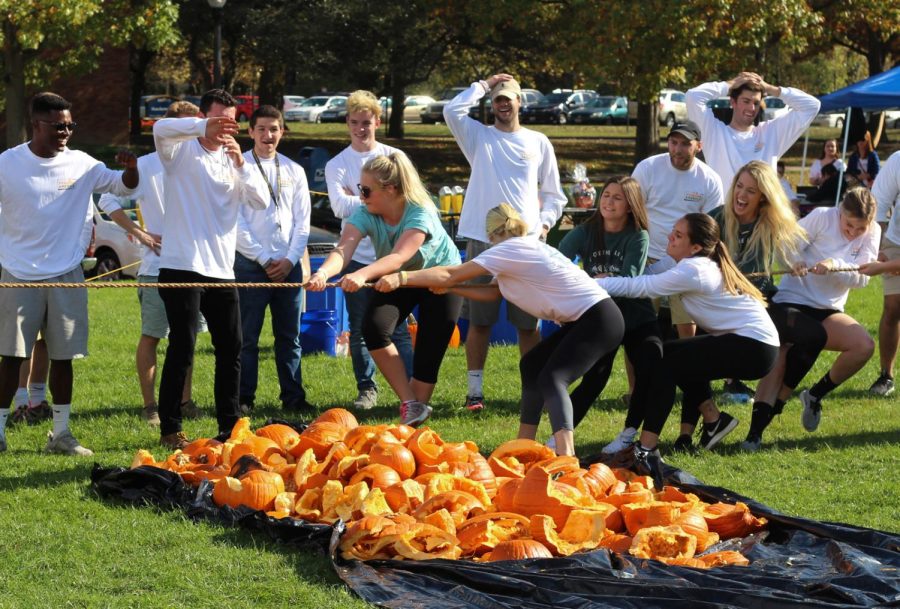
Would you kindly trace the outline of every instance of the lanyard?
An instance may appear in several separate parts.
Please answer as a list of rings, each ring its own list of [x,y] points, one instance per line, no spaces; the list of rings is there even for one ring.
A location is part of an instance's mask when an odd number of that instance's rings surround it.
[[[280,164],[278,158],[278,154],[275,155],[274,160],[276,171],[276,184],[274,190],[269,180],[254,149],[251,153],[266,183],[276,208],[276,218],[279,203],[280,191]]]

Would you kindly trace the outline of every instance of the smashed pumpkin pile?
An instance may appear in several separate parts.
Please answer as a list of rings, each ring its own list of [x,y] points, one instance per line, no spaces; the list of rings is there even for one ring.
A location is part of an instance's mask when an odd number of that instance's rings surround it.
[[[652,478],[598,464],[582,469],[575,457],[559,457],[549,448],[531,440],[514,440],[504,443],[485,460],[473,442],[447,443],[433,429],[400,425],[359,425],[352,412],[337,408],[326,411],[301,433],[286,425],[271,424],[252,432],[248,419],[240,419],[226,442],[199,439],[157,463],[148,451],[139,450],[131,467],[149,465],[178,473],[186,483],[197,486],[205,479],[214,484],[212,499],[217,505],[246,506],[277,518],[296,518],[317,523],[347,523],[339,548],[346,559],[465,559],[488,561],[560,556],[601,548],[673,564],[700,568],[748,564],[748,559],[736,551],[707,552],[719,540],[744,537],[765,528],[767,520],[753,516],[745,504],[708,503],[670,486],[655,490]]]

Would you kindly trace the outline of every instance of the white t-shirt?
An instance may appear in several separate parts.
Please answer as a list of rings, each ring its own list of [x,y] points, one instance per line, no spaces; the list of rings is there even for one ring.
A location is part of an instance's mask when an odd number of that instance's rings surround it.
[[[893,153],[881,167],[872,187],[872,192],[877,202],[876,221],[881,222],[888,222],[888,226],[885,232],[885,238],[896,245],[900,245],[900,204],[900,151]]]
[[[688,170],[678,170],[672,164],[668,152],[643,159],[634,169],[632,177],[639,182],[644,199],[650,225],[648,230],[650,239],[648,257],[659,260],[666,255],[667,239],[675,223],[686,214],[698,212],[708,213],[713,209],[724,204],[724,194],[721,180],[712,168],[698,159],[694,160],[693,165]]]
[[[25,142],[0,154],[0,205],[3,220],[0,224],[0,266],[17,278],[29,281],[44,280],[64,274],[79,266],[90,243],[93,213],[92,192],[110,192],[124,196],[133,192],[122,183],[123,172],[108,169],[103,163],[82,152],[66,148],[52,158],[38,157]]]
[[[143,221],[144,229],[153,234],[161,235],[164,228],[165,202],[164,187],[164,172],[158,154],[154,152],[143,156],[138,159],[138,168],[140,175],[140,181],[132,196],[138,203]],[[138,276],[158,276],[160,256],[150,248],[142,245],[142,262],[138,272]],[[121,198],[111,194],[105,194],[98,200],[98,207],[108,214],[123,207]]]
[[[849,242],[840,231],[840,207],[821,207],[814,209],[798,222],[807,232],[809,241],[799,254],[799,259],[809,267],[830,258],[835,266],[842,267],[862,264],[875,261],[878,253],[881,233],[879,225],[873,221],[866,233]],[[851,288],[862,288],[868,284],[869,277],[853,270],[816,275],[810,273],[803,277],[785,275],[774,298],[774,302],[801,304],[817,308],[843,311]]]
[[[164,118],[154,123],[153,131],[156,147],[165,172],[166,204],[160,268],[192,271],[205,276],[222,279],[234,279],[233,266],[236,247],[236,229],[239,206],[244,203],[261,210],[269,205],[270,195],[264,180],[256,167],[246,163],[238,170],[220,147],[215,153],[205,149],[197,138],[205,135],[207,119],[187,118]]]
[[[820,180],[822,177],[822,167],[824,166],[821,159],[815,159],[812,164],[809,171],[809,181],[812,185],[813,180]],[[847,170],[844,164],[840,159],[837,159],[831,163],[838,172]]]
[[[766,162],[776,169],[778,159],[782,156],[809,126],[817,114],[820,106],[819,100],[797,89],[782,86],[780,98],[790,107],[790,111],[772,120],[762,122],[746,132],[737,131],[716,118],[712,110],[706,104],[709,100],[728,95],[729,85],[725,82],[709,82],[687,91],[686,100],[689,119],[695,121],[701,128],[704,159],[719,175],[726,190],[730,188],[734,176],[741,167],[754,159]]]
[[[348,146],[326,164],[325,171],[329,200],[334,215],[342,220],[341,224],[342,228],[346,225],[347,220],[357,208],[363,206],[358,189],[362,167],[371,159],[377,156],[387,156],[399,150],[381,143],[377,143],[373,151],[359,152]],[[376,259],[375,250],[369,237],[362,239],[354,253],[352,260],[365,265],[373,263]],[[345,192],[345,187],[354,194],[349,195]]]
[[[680,294],[686,311],[699,327],[712,335],[735,334],[775,346],[780,346],[777,331],[762,303],[747,295],[734,295],[725,290],[721,272],[717,263],[706,257],[692,257],[683,259],[672,266],[673,260],[668,256],[652,269],[663,271],[657,274],[634,277],[608,277],[595,280],[612,296],[624,296],[634,298],[670,296]],[[671,266],[668,270],[663,270],[667,264]]]
[[[543,224],[552,228],[560,218],[567,200],[562,190],[555,153],[549,139],[542,133],[524,128],[508,133],[483,124],[468,116],[468,109],[486,94],[481,83],[474,83],[445,105],[443,113],[446,123],[471,167],[471,173],[458,226],[458,234],[462,237],[488,243],[485,220],[487,212],[501,203],[507,203],[517,210],[528,226],[530,235],[539,235]]]
[[[535,239],[527,237],[514,237],[495,244],[472,260],[495,276],[501,293],[506,299],[533,316],[562,323],[574,321],[595,304],[609,297],[586,273],[555,249]]]
[[[238,213],[236,247],[240,254],[264,266],[271,260],[286,258],[294,265],[302,258],[309,237],[311,208],[309,190],[304,169],[284,155],[278,154],[278,169],[275,163],[275,157],[268,159],[260,158],[260,165],[268,182],[278,196],[277,204],[273,201],[267,208],[259,210],[243,205]],[[245,164],[260,172],[251,150],[244,154]]]

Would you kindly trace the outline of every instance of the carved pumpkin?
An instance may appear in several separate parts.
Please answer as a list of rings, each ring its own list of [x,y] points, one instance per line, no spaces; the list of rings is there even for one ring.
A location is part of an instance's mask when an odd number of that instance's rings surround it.
[[[279,493],[285,492],[283,480],[277,473],[260,470],[250,472],[240,479],[227,477],[217,482],[213,491],[213,499],[216,504],[221,506],[226,505],[236,508],[243,505],[255,510],[267,511],[272,509],[275,498]]]
[[[300,435],[296,430],[289,426],[282,424],[272,424],[262,427],[256,431],[256,435],[262,437],[267,438],[273,441],[286,453],[290,453],[300,440]]]
[[[487,560],[491,562],[505,560],[519,560],[539,558],[551,558],[552,554],[543,544],[533,539],[517,539],[500,542],[491,552]]]

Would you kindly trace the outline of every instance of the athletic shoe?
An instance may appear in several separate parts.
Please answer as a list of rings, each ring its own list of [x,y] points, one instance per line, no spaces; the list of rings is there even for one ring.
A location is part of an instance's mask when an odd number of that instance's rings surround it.
[[[602,448],[600,452],[607,454],[614,454],[626,448],[633,443],[637,430],[634,428],[629,427],[618,434],[614,440]]]
[[[744,404],[748,403],[752,404],[754,400],[753,398],[755,391],[740,380],[738,379],[733,379],[725,382],[723,386],[723,397],[726,401]]]
[[[662,490],[664,483],[664,478],[661,465],[663,462],[657,447],[652,450],[648,450],[642,447],[638,441],[633,444],[634,466],[634,470],[640,475],[651,476],[653,480],[655,489]]]
[[[761,435],[752,433],[748,433],[747,438],[741,442],[740,447],[742,451],[749,452],[756,452],[760,450],[761,446]]]
[[[141,413],[141,417],[145,422],[152,427],[158,427],[160,424],[160,420],[158,410],[158,405],[155,403],[143,406]]]
[[[12,412],[8,419],[7,424],[8,427],[13,427],[23,423],[27,423],[27,406],[19,406]]]
[[[432,407],[426,404],[415,401],[401,403],[400,410],[401,422],[412,427],[417,427],[429,418],[432,413]]]
[[[353,408],[360,410],[369,410],[377,406],[377,390],[373,387],[367,387],[359,390],[358,395],[353,402]]]
[[[203,411],[197,406],[193,400],[190,399],[180,404],[182,418],[189,419],[198,419],[203,415]]]
[[[42,401],[36,406],[29,406],[25,413],[26,421],[28,425],[37,425],[45,421],[52,419],[53,410],[52,409],[47,401]]]
[[[813,432],[817,429],[820,423],[821,417],[822,404],[820,400],[811,395],[808,390],[803,390],[800,395],[800,400],[803,407],[801,415],[801,422],[806,431]]]
[[[50,453],[56,453],[75,456],[91,456],[94,454],[91,450],[81,446],[68,429],[56,436],[52,432],[48,432],[48,441],[43,452]]]
[[[160,440],[160,445],[173,450],[181,450],[187,446],[190,442],[183,430],[162,436]]]
[[[721,412],[718,420],[714,423],[709,425],[704,423],[699,443],[701,447],[708,450],[714,447],[727,435],[737,427],[739,421],[727,413]]]
[[[895,386],[894,379],[883,371],[878,378],[869,389],[870,394],[878,396],[889,396],[894,392]]]
[[[484,409],[484,396],[467,396],[464,406],[467,410],[474,412],[480,411]]]
[[[692,438],[690,434],[681,434],[676,440],[673,445],[672,450],[677,452],[694,453],[697,451],[693,443]]]

